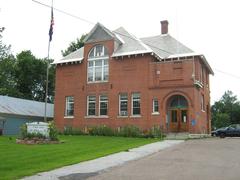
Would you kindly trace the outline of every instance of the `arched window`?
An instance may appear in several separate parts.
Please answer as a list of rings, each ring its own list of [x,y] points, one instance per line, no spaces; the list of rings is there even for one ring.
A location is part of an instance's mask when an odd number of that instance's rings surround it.
[[[186,98],[180,95],[173,95],[175,96],[171,97],[169,107],[172,108],[187,108],[188,106],[187,100],[185,99]]]
[[[109,58],[107,50],[103,45],[95,45],[91,50],[88,57],[88,82],[101,82],[108,81],[109,73]]]

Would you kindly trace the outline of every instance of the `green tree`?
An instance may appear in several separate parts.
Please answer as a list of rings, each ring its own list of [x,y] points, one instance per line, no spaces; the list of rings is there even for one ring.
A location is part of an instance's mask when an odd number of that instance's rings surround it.
[[[84,34],[80,37],[82,38],[78,38],[76,39],[78,40],[74,41],[71,42],[66,50],[61,50],[62,56],[66,56],[72,52],[77,51],[75,50],[79,49],[84,46],[84,40],[87,35],[88,34]]]
[[[1,95],[5,95],[14,97],[18,97],[22,95],[21,94],[16,87],[15,67],[15,65],[16,59],[12,56],[10,56],[1,60],[0,61],[0,93]]]
[[[29,99],[31,100],[44,101],[45,99],[46,74],[47,66],[47,60],[45,59],[39,59],[34,56],[31,52],[32,51],[23,51],[17,55],[17,58],[15,66],[16,87],[21,94],[21,98]],[[50,67],[49,72],[49,89],[48,94],[49,96],[48,101],[51,102],[53,101],[54,91],[54,87],[55,71],[54,67]]]
[[[12,54],[10,52],[11,45],[5,45],[2,41],[2,34],[5,28],[3,27],[1,28],[0,29],[0,73],[0,94],[2,95],[6,95],[16,97],[20,96],[20,94],[16,88],[15,71],[14,65],[16,60]]]
[[[2,27],[0,29],[0,60],[7,58],[10,54],[10,52],[11,46],[9,45],[4,44],[2,41],[2,34],[5,29],[6,28]]]
[[[231,91],[226,91],[222,97],[219,101],[215,102],[211,109],[212,109],[212,127],[218,128],[220,127],[227,126],[231,124],[235,124],[240,123],[240,103],[237,99],[237,96],[233,95],[233,92]]]

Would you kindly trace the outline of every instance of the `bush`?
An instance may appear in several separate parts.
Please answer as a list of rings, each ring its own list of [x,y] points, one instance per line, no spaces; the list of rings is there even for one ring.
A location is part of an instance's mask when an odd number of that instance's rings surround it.
[[[90,135],[101,136],[113,136],[115,135],[115,131],[111,128],[107,126],[103,125],[99,126],[96,126],[89,128],[89,133]]]
[[[54,141],[58,140],[58,132],[53,122],[50,122],[49,125],[49,137],[47,137],[40,133],[28,133],[27,130],[27,126],[28,125],[24,124],[20,127],[20,139],[27,139],[25,138],[31,139],[35,138],[44,139],[49,139]]]
[[[154,126],[149,130],[148,134],[146,134],[147,137],[154,138],[163,138],[164,136],[164,135],[162,131],[163,128],[162,128],[159,126],[156,125]]]
[[[82,130],[77,128],[72,128],[71,126],[68,126],[64,127],[64,129],[63,134],[66,135],[85,135],[85,134]]]
[[[49,136],[50,140],[57,141],[55,140],[59,140],[58,139],[57,135],[58,137],[58,132],[53,121],[51,122],[49,122]]]
[[[128,126],[121,127],[119,132],[118,133],[119,136],[128,137],[141,137],[142,135],[142,133],[138,127],[131,125],[126,125]]]
[[[28,125],[24,124],[20,127],[20,139],[22,139],[26,138],[28,134],[27,131],[27,126]]]

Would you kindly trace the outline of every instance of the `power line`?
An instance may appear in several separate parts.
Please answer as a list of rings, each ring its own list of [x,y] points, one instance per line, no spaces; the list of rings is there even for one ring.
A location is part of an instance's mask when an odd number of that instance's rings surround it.
[[[80,20],[90,24],[92,25],[97,24],[90,21],[85,19],[72,14],[67,12],[53,7],[53,9],[59,12],[72,17]],[[147,45],[151,47],[155,48],[168,54],[175,54],[173,53],[172,53],[163,49],[160,48],[147,43],[144,43]],[[34,2],[43,6],[50,8],[52,8],[52,6],[48,5],[38,1],[34,0],[31,0]],[[114,31],[117,34],[124,36],[133,40],[137,40],[136,39],[130,36]]]
[[[97,24],[88,20],[75,15],[59,9],[53,7],[53,9],[59,12],[69,16],[85,22],[92,25]],[[234,77],[235,78],[240,79],[240,76],[235,75],[230,73],[219,70],[215,68],[214,67],[215,71],[217,71],[223,74]],[[168,51],[152,45],[148,43],[144,43],[147,45],[151,47],[159,50],[169,54],[175,54],[173,53]],[[119,32],[114,31],[114,33],[118,34],[133,40],[136,40],[136,38],[134,38],[125,34],[123,34]],[[43,6],[50,8],[52,8],[52,6],[48,5],[38,1],[34,0],[31,0],[34,2]]]
[[[67,12],[53,7],[53,9],[59,12],[72,17],[80,20],[93,25],[94,24],[96,24],[92,22],[83,18],[77,16]],[[41,5],[46,7],[51,8],[51,6],[35,0],[31,0],[34,2]]]
[[[227,72],[225,72],[221,70],[214,68],[214,70],[221,73],[235,78],[240,79],[240,76],[235,75]]]

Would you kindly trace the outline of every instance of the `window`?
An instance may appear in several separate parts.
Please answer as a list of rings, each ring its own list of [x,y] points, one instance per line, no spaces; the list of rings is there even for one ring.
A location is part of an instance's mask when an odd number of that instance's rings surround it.
[[[101,95],[100,97],[99,106],[99,110],[100,112],[99,111],[100,116],[106,116],[108,113],[108,97],[106,95]]]
[[[204,111],[205,111],[205,104],[204,99],[204,95],[201,95],[201,110]]]
[[[204,83],[204,69],[203,65],[201,65],[200,74],[200,82],[203,83]]]
[[[109,59],[108,55],[107,50],[103,45],[97,45],[93,47],[89,54],[88,61],[88,82],[101,82],[108,81],[109,71],[109,65],[108,63]]]
[[[67,96],[66,99],[65,114],[65,116],[68,116],[66,117],[70,116],[74,116],[74,97],[72,96]]]
[[[87,113],[88,116],[95,116],[96,114],[96,109],[95,111],[96,107],[96,96],[88,96],[88,100]]]
[[[158,101],[157,99],[153,99],[153,113],[158,113],[159,112],[159,108]]]
[[[127,93],[123,93],[119,95],[119,115],[122,116],[127,116],[128,114],[128,97]]]
[[[132,96],[132,113],[133,117],[135,115],[140,115],[140,93],[133,93]]]

